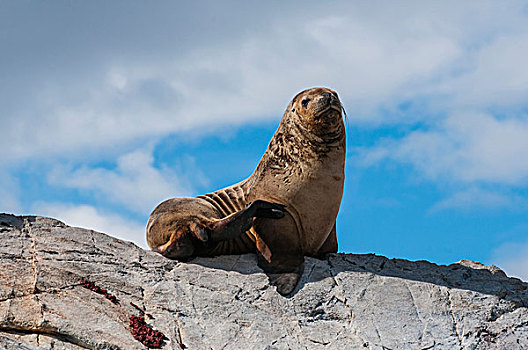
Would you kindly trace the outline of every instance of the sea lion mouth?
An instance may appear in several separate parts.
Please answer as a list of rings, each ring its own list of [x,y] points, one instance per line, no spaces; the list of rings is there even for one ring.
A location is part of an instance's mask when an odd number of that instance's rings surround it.
[[[338,112],[340,116],[341,114],[343,109],[342,109],[341,105],[332,104],[328,106],[323,106],[323,107],[316,110],[316,106],[314,106],[314,119],[315,121],[319,121],[322,117],[328,114],[332,111]]]

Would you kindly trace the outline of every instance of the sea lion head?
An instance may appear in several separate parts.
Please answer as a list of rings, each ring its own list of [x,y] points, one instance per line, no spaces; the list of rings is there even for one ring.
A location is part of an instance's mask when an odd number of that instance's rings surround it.
[[[195,250],[196,244],[200,242],[204,243],[208,241],[208,228],[211,224],[210,218],[213,214],[212,209],[201,200],[196,198],[181,197],[170,199],[158,205],[149,218],[146,230],[146,236],[147,242],[151,249],[170,259],[184,260],[192,256]]]
[[[284,115],[289,119],[293,119],[296,124],[320,136],[336,129],[336,126],[342,123],[342,115],[344,110],[337,94],[334,90],[324,87],[316,87],[302,91],[295,96],[290,103]]]

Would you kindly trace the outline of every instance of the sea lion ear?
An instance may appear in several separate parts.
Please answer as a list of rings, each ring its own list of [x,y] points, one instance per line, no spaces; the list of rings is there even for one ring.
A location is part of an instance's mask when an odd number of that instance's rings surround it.
[[[189,226],[189,229],[193,235],[201,241],[203,242],[207,242],[209,238],[207,233],[204,227],[202,226],[200,226],[195,223],[191,223]]]

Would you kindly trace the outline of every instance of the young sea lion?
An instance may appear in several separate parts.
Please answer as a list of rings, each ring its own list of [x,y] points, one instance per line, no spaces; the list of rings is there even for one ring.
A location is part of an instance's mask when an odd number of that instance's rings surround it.
[[[318,87],[305,90],[297,94],[287,107],[280,124],[262,158],[251,176],[238,184],[193,198],[173,198],[159,205],[150,216],[147,226],[147,242],[151,248],[170,258],[183,259],[195,256],[208,256],[257,252],[259,257],[259,264],[282,295],[292,293],[302,273],[304,255],[320,257],[337,251],[337,243],[335,223],[343,193],[345,153],[345,129],[342,116],[343,109],[336,92],[327,88]]]

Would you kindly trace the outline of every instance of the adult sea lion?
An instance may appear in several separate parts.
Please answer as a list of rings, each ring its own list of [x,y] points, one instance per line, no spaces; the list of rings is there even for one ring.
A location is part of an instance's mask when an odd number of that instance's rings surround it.
[[[316,87],[299,92],[287,107],[280,124],[263,156],[252,175],[244,181],[223,189],[193,198],[173,198],[162,203],[155,208],[147,223],[147,242],[151,248],[167,257],[181,260],[196,256],[209,256],[257,252],[260,267],[267,273],[280,294],[286,295],[293,291],[302,273],[304,255],[321,257],[328,253],[337,252],[336,219],[342,197],[344,184],[345,142],[345,128],[342,116],[343,109],[336,92],[328,88]]]

